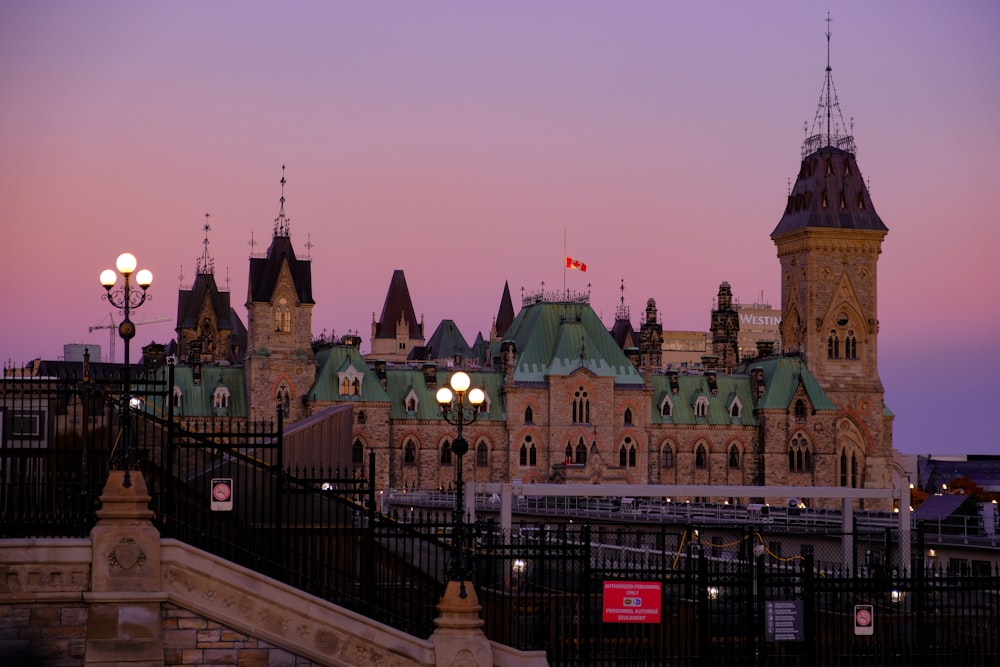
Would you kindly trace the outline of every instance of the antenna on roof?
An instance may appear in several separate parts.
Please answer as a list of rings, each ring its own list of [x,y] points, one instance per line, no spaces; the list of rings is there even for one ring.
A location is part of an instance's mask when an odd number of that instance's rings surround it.
[[[314,245],[311,241],[311,233],[307,235],[307,241],[305,245],[306,249],[306,259],[311,261],[311,249]]]

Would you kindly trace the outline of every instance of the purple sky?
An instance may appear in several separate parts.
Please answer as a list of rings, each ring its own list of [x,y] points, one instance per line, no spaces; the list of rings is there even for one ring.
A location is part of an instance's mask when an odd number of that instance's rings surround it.
[[[287,165],[286,208],[297,253],[312,241],[315,333],[358,331],[368,349],[373,311],[379,314],[393,270],[403,269],[428,337],[441,318],[455,319],[469,341],[492,325],[505,279],[517,304],[522,290],[562,289],[565,234],[570,255],[588,263],[588,272],[564,275],[568,289],[592,289],[592,305],[609,326],[623,293],[636,327],[648,297],[656,298],[665,328],[707,330],[719,282],[729,281],[739,301],[779,303],[779,262],[770,237],[799,164],[804,122],[814,119],[826,64],[826,11],[832,11],[832,67],[844,119],[853,118],[859,162],[888,233],[879,267],[880,371],[895,420],[895,448],[907,453],[1000,453],[993,389],[1000,377],[998,286],[1000,111],[1000,4],[993,2],[623,2],[44,2],[9,0],[0,5],[0,195],[3,229],[0,353],[6,363],[60,357],[66,342],[108,343],[108,330],[87,331],[109,319],[97,274],[126,249],[154,273],[153,298],[134,319],[169,317],[171,322],[140,326],[135,345],[172,338],[178,286],[191,284],[202,248],[204,214],[211,213],[211,252],[219,285],[229,285],[243,318],[251,232],[263,252],[277,216],[281,165]]]

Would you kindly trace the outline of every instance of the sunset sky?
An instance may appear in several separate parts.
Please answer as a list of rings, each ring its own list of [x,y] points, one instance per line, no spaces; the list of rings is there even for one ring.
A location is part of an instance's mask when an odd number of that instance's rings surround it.
[[[1000,380],[1000,170],[1000,3],[985,1],[732,2],[606,1],[402,2],[143,2],[7,0],[0,5],[0,194],[3,241],[0,354],[7,365],[61,357],[64,343],[98,343],[107,351],[109,330],[87,331],[118,316],[104,300],[97,275],[127,249],[154,274],[151,299],[133,319],[170,318],[169,322],[139,326],[134,347],[174,337],[178,288],[192,283],[209,212],[211,253],[219,286],[229,286],[244,322],[251,234],[259,254],[267,248],[278,211],[282,165],[286,166],[285,208],[296,252],[313,259],[314,335],[360,333],[365,351],[394,269],[403,269],[428,337],[441,319],[454,319],[469,342],[490,328],[506,280],[519,310],[521,290],[591,289],[591,304],[609,327],[623,294],[637,328],[648,297],[655,297],[665,329],[707,330],[718,285],[727,280],[742,304],[762,300],[780,307],[779,266],[771,235],[799,165],[805,122],[812,123],[825,74],[827,11],[831,14],[833,76],[844,119],[853,123],[859,163],[878,213],[889,228],[879,265],[880,372],[899,450],[911,454],[1000,453],[996,389]],[[588,272],[564,272],[564,252],[587,263]]]

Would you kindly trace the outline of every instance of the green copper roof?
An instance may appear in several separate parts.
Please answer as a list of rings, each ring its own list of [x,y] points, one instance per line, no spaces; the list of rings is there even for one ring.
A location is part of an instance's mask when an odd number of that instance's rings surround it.
[[[798,387],[801,383],[815,410],[836,410],[837,406],[829,399],[800,357],[777,357],[760,360],[749,360],[737,372],[749,373],[753,367],[760,367],[764,373],[765,392],[757,407],[764,409],[789,409]]]
[[[736,375],[716,375],[716,392],[713,396],[708,375],[677,375],[678,394],[671,393],[670,376],[658,374],[651,377],[653,392],[652,420],[653,424],[716,425],[736,425],[757,426],[751,395],[750,381],[748,377]],[[708,403],[706,417],[695,417],[695,405],[700,396],[704,396]],[[666,397],[669,397],[670,409],[665,411],[662,407]],[[732,416],[734,403],[738,404],[737,417]]]
[[[548,375],[566,376],[582,367],[601,377],[614,377],[617,384],[643,385],[643,379],[621,350],[589,304],[576,302],[539,302],[524,307],[510,326],[505,337],[516,344],[516,365],[513,378],[518,382],[542,382]]]
[[[437,385],[432,388],[427,387],[422,369],[402,366],[394,366],[387,369],[387,389],[391,407],[391,419],[402,419],[436,420],[441,418],[440,408],[436,401],[436,392],[438,387],[447,385],[453,371],[447,370],[439,370],[436,376]],[[479,414],[479,420],[504,421],[505,412],[500,394],[501,377],[498,373],[488,371],[478,372],[468,372],[472,381],[472,387],[480,387],[487,393],[488,412]],[[410,398],[416,399],[410,402]]]
[[[243,367],[207,365],[200,366],[200,382],[195,382],[195,366],[175,366],[174,375],[174,386],[180,393],[179,405],[173,409],[176,416],[193,417],[223,416],[245,418],[248,414],[248,402],[245,389],[245,376]],[[224,403],[225,407],[215,407],[215,397],[217,389],[229,394]],[[167,366],[158,370],[158,376],[167,379]],[[166,414],[166,405],[157,408]],[[173,396],[175,388],[169,388],[168,393]]]
[[[308,400],[324,402],[345,401],[356,402],[389,401],[388,395],[382,387],[376,374],[368,365],[357,346],[335,345],[316,351],[317,372],[314,385],[307,395]],[[340,374],[348,371],[352,366],[361,376],[361,392],[353,395],[340,395]]]

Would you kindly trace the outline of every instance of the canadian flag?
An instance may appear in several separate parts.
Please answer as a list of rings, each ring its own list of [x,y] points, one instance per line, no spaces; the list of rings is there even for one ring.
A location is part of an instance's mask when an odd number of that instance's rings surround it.
[[[587,265],[580,261],[572,258],[566,255],[566,268],[578,270],[583,272],[587,272]]]

